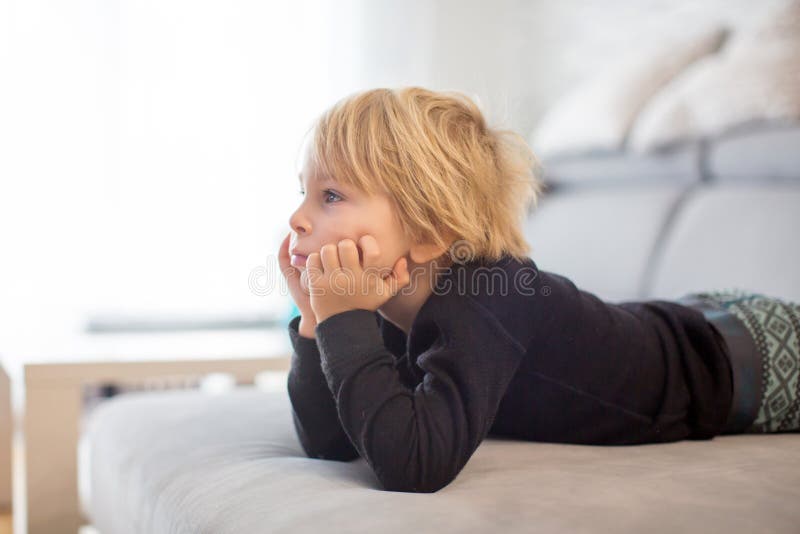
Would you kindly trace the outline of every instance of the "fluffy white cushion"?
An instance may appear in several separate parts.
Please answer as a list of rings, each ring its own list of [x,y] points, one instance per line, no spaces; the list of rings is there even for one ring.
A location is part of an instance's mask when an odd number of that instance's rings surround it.
[[[581,85],[558,101],[545,115],[539,123],[531,138],[531,145],[541,158],[546,159],[558,155],[570,155],[591,152],[607,152],[621,149],[635,117],[645,102],[689,64],[719,48],[725,37],[726,33],[723,27],[713,27],[687,34],[670,42],[661,44],[656,48],[639,50],[603,70],[602,74]]]
[[[686,141],[716,136],[744,124],[800,118],[800,2],[795,1],[772,13],[769,19],[752,30],[733,37],[729,45],[721,54],[704,58],[690,67],[650,101],[641,112],[630,133],[628,144],[631,149],[641,152],[660,149]]]

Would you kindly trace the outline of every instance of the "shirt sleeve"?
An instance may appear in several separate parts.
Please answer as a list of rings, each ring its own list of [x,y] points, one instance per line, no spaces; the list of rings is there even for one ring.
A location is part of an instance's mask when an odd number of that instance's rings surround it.
[[[391,354],[384,345],[379,328],[369,310],[351,310],[331,316],[317,325],[315,330],[321,354],[321,367],[334,398],[341,422],[352,443],[371,468],[385,489],[394,491],[434,493],[454,480],[491,428],[501,400],[525,352],[525,347],[511,337],[495,318],[479,303],[467,298],[464,304],[435,323],[437,334],[432,344],[417,357],[416,364],[423,370],[422,380],[412,388],[405,384]]]
[[[300,315],[290,321],[288,328],[293,350],[287,384],[295,429],[303,449],[308,457],[342,461],[348,461],[358,458],[358,453],[343,430],[336,409],[335,402],[321,369],[320,356],[316,340],[302,336],[298,332]]]

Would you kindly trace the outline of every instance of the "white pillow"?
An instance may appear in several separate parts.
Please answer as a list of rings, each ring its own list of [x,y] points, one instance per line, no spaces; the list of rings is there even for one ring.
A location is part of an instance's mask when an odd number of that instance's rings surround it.
[[[773,14],[773,24],[764,24],[752,31],[735,36],[728,47],[721,54],[704,58],[690,67],[650,101],[643,109],[630,132],[628,146],[635,151],[641,152],[661,149],[687,141],[716,136],[744,124],[800,118],[800,2],[794,2]],[[793,23],[797,25],[797,32],[788,30]]]
[[[687,66],[698,59],[717,50],[725,39],[726,33],[724,27],[719,26],[681,36],[657,47],[635,52],[616,62],[599,76],[579,86],[559,100],[543,117],[531,137],[531,146],[540,158],[545,159],[558,155],[617,151],[621,149],[631,126],[637,114],[646,101]]]
[[[731,43],[733,49],[740,45],[749,46],[754,42],[761,41],[776,41],[788,39],[796,39],[800,30],[800,0],[785,0],[771,9],[765,11],[748,26],[748,30],[736,36]]]

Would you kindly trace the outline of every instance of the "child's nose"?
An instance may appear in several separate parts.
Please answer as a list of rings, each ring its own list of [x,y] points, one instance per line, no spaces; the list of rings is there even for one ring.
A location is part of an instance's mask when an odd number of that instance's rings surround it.
[[[298,234],[306,234],[310,232],[310,224],[308,220],[302,214],[299,209],[291,215],[289,222],[291,228]]]

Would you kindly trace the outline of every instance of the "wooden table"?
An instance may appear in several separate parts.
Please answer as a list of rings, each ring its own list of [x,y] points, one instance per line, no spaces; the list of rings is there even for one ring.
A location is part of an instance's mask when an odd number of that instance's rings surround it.
[[[101,384],[130,384],[167,377],[197,377],[210,373],[227,373],[235,377],[237,384],[249,384],[263,371],[288,372],[291,350],[286,328],[267,330],[226,330],[186,333],[74,335],[55,340],[34,340],[16,347],[3,347],[0,359],[0,509],[13,510],[16,531],[38,534],[76,533],[80,526],[89,522],[82,516],[79,505],[77,456],[85,386]],[[21,418],[25,464],[24,488],[12,488],[12,449],[14,414]]]

